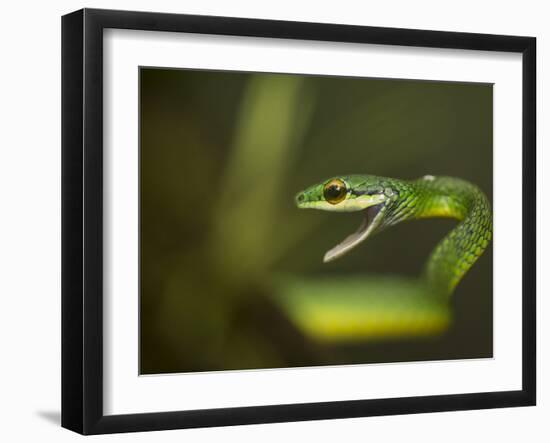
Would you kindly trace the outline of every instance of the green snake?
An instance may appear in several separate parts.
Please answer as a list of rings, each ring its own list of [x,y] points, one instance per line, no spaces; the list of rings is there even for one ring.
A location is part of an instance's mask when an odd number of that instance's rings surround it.
[[[482,191],[473,184],[459,178],[426,176],[416,180],[404,180],[367,175],[348,175],[334,177],[309,187],[295,196],[297,207],[337,212],[363,211],[364,219],[358,230],[325,254],[323,262],[330,262],[344,255],[371,236],[391,226],[407,220],[438,217],[454,218],[460,221],[439,243],[432,252],[418,280],[392,278],[386,279],[358,279],[348,284],[348,292],[339,301],[336,292],[339,285],[327,280],[315,286],[315,282],[295,284],[298,289],[291,291],[294,298],[286,298],[283,303],[299,327],[307,334],[317,338],[336,340],[368,336],[431,334],[445,330],[449,323],[449,300],[456,286],[488,246],[492,236],[492,214],[488,200]]]

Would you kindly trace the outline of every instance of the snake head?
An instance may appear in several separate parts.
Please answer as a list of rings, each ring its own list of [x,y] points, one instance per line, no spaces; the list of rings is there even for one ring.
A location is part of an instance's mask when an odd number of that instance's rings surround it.
[[[310,208],[335,212],[364,212],[364,219],[356,232],[350,235],[337,245],[326,253],[324,257],[324,262],[332,261],[345,254],[362,242],[381,226],[388,203],[394,199],[396,193],[389,187],[385,186],[381,179],[375,176],[352,175],[334,177],[321,183],[309,187],[296,195],[295,201],[299,208]]]

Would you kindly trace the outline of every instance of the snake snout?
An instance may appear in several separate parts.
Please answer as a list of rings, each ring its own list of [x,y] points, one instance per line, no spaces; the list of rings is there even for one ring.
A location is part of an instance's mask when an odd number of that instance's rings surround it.
[[[303,203],[305,202],[305,196],[303,192],[301,192],[297,194],[295,198],[295,201],[298,206]]]

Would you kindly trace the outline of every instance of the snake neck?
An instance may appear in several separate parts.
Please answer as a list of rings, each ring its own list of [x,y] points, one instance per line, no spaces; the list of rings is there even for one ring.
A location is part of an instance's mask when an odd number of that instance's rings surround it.
[[[492,236],[492,215],[487,198],[474,184],[456,178],[427,176],[419,180],[408,182],[400,182],[397,187],[398,196],[388,208],[385,225],[392,225],[408,219],[443,217],[456,219],[461,222],[443,238],[432,252],[425,266],[424,277],[430,286],[439,294],[451,295],[456,286],[488,246]]]

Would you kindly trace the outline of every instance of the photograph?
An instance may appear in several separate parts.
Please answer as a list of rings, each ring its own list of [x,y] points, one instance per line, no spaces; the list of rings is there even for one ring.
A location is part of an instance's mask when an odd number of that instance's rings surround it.
[[[493,83],[175,68],[168,66],[139,66],[139,219],[139,371],[141,375],[199,372],[252,370],[493,358]]]
[[[429,426],[439,437],[449,429],[500,429],[507,436],[502,414],[490,410],[537,406],[537,204],[537,52],[537,36],[520,21],[515,33],[494,10],[463,17],[460,28],[444,13],[440,22],[393,23],[366,15],[355,24],[332,16],[295,15],[295,2],[290,16],[257,16],[232,9],[228,14],[84,8],[61,16],[61,352],[61,426],[83,435],[271,424],[309,421],[313,431],[325,420],[349,424],[367,416],[376,427],[387,416],[411,415],[399,440],[426,430],[426,413],[450,412],[430,415]],[[367,430],[378,440],[388,440],[387,425]],[[453,426],[465,416],[477,418],[470,426]],[[350,432],[343,428],[328,438]]]

